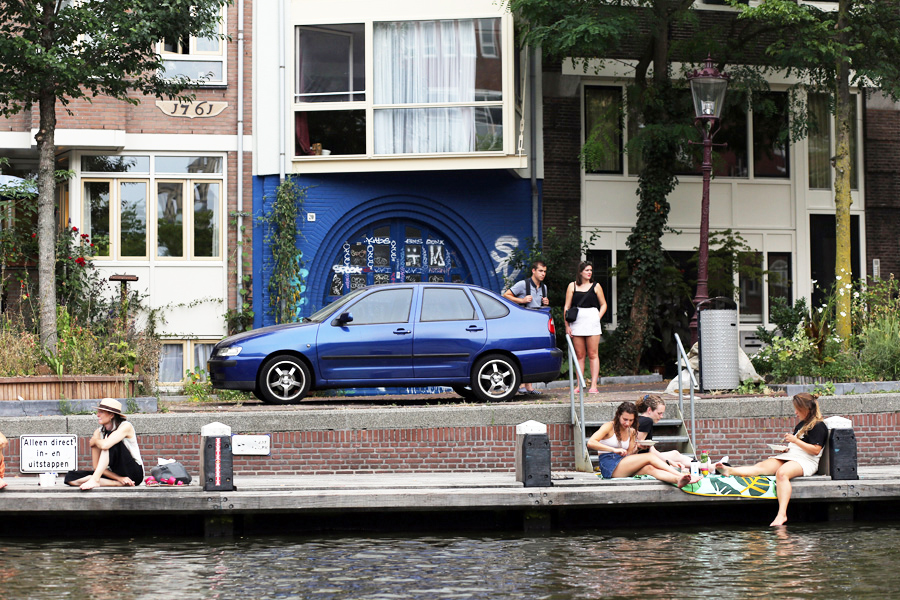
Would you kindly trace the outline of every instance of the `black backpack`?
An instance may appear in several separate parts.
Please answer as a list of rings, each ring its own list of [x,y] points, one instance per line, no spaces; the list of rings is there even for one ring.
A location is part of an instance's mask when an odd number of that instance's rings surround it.
[[[526,296],[532,295],[532,278],[528,277],[525,281],[526,289]],[[541,287],[542,297],[547,297],[547,291],[546,284],[542,284]]]

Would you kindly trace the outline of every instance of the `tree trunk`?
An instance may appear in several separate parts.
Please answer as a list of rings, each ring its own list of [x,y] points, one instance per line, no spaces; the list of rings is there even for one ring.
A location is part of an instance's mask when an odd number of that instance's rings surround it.
[[[55,276],[57,227],[55,220],[55,133],[56,121],[55,110],[56,98],[52,91],[42,91],[39,100],[40,126],[35,138],[39,152],[38,185],[38,254],[40,339],[42,347],[50,354],[56,354],[57,337]]]
[[[835,291],[835,332],[840,338],[843,351],[849,350],[849,341],[852,334],[851,315],[851,293],[852,275],[851,252],[851,228],[850,209],[852,202],[850,175],[851,166],[850,147],[852,104],[853,100],[849,88],[849,63],[840,59],[836,65],[835,106],[835,141],[834,180],[836,231]],[[846,42],[844,31],[848,25],[847,0],[841,0],[837,27],[839,40]]]

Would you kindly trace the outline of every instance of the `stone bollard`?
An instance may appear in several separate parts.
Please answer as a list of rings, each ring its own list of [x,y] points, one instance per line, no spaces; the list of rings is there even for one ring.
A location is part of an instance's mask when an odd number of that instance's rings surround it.
[[[200,477],[205,491],[230,491],[235,489],[233,482],[233,460],[231,427],[218,422],[213,422],[201,427]]]
[[[551,457],[549,439],[546,425],[532,420],[517,425],[516,430],[515,462],[516,468],[516,480],[523,483],[524,487],[545,487],[552,486],[551,475]]]

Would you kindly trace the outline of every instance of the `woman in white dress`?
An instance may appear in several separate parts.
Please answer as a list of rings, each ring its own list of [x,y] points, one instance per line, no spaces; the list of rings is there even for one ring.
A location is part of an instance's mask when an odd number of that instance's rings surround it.
[[[590,386],[589,393],[598,393],[597,384],[599,373],[599,362],[598,349],[602,330],[601,319],[608,309],[602,286],[591,281],[593,270],[592,263],[586,261],[579,263],[577,280],[568,284],[564,309],[565,313],[572,307],[578,307],[578,316],[574,322],[565,321],[566,333],[571,336],[579,368],[583,374],[587,356],[590,366]]]

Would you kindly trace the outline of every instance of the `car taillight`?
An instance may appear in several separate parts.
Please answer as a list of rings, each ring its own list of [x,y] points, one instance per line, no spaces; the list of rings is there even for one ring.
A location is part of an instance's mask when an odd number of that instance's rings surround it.
[[[551,335],[555,335],[555,326],[554,321],[552,317],[551,316],[548,320],[548,328],[549,332]]]

